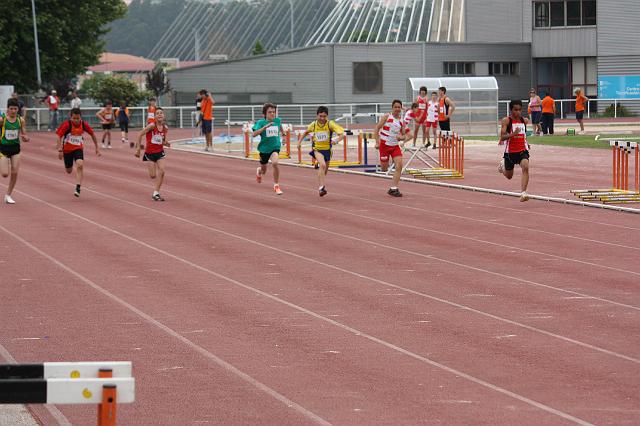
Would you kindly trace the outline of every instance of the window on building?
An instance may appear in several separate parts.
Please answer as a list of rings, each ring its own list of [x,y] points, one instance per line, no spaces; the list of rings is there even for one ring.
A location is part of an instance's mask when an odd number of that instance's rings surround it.
[[[356,94],[383,93],[383,66],[382,62],[359,62],[357,63],[353,63],[353,93]]]
[[[536,2],[534,11],[535,21],[534,23],[535,27],[540,28],[549,27],[549,2]]]
[[[550,27],[560,27],[565,26],[565,2],[550,2]]]
[[[469,76],[474,75],[475,65],[473,62],[443,62],[443,75],[458,76]]]
[[[596,25],[596,0],[553,0],[549,1],[534,1],[534,28],[560,27],[591,26]]]
[[[581,1],[577,0],[573,0],[571,1],[567,1],[566,6],[567,26],[581,26]]]
[[[596,0],[582,0],[582,25],[586,26],[591,25],[596,25]]]
[[[516,62],[489,62],[489,75],[498,76],[517,76],[519,73],[519,64]]]

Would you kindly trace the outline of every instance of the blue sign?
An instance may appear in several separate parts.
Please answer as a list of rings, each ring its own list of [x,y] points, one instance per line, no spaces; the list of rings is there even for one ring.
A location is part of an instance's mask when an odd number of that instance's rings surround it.
[[[602,99],[640,99],[640,78],[639,74],[634,76],[599,76],[598,81],[598,97]]]

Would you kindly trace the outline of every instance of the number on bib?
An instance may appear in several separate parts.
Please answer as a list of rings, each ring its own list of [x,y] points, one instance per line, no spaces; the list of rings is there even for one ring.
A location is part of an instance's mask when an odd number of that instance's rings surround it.
[[[327,132],[319,132],[315,133],[315,138],[317,142],[325,142],[329,140],[329,136]]]
[[[11,130],[7,129],[5,131],[5,139],[8,140],[14,140],[18,139],[19,134],[19,130],[14,130],[16,129]]]
[[[279,127],[277,126],[271,126],[266,129],[266,133],[267,137],[277,137],[279,134]]]
[[[418,107],[421,110],[425,110],[426,108],[426,104],[419,104]]]
[[[153,135],[151,139],[151,143],[161,145],[163,142],[163,136],[159,134],[155,134],[157,135]]]
[[[83,141],[83,137],[81,136],[70,136],[67,142],[72,145],[78,145],[76,146],[82,145]]]

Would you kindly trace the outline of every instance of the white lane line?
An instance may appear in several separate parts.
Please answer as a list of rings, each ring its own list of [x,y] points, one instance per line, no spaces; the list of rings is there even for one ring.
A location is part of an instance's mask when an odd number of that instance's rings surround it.
[[[59,426],[72,426],[71,422],[67,419],[65,415],[54,405],[50,404],[41,404],[40,406],[44,405],[44,409],[46,409]],[[0,343],[0,358],[4,359],[6,363],[13,364],[17,364],[16,360],[6,348]],[[27,410],[32,417],[33,417],[32,413],[28,410]]]
[[[363,337],[373,342],[462,378],[486,388],[502,394],[549,413],[581,425],[593,425],[584,420],[476,377],[417,354],[324,316],[233,279],[158,248],[106,226],[64,209],[21,191],[20,193],[36,201],[109,232],[206,273],[284,305],[317,319],[333,325],[359,337]],[[0,225],[0,229],[50,261],[95,289],[186,344],[250,383],[305,415],[309,418],[321,424],[330,424],[323,419],[252,378],[231,365],[202,348],[123,300],[119,298],[17,235]]]
[[[117,201],[159,214],[236,239],[306,261],[320,265],[388,287],[400,290],[477,314],[516,326],[541,334],[612,356],[640,364],[640,359],[619,353],[587,343],[505,318],[445,299],[397,285],[328,263],[311,258],[234,234],[178,216],[158,210],[90,189],[86,190]],[[271,220],[287,222],[286,220],[239,208],[221,203],[199,199],[198,200],[220,205],[255,215],[265,216]],[[583,296],[591,299],[603,301],[639,310],[640,308],[589,296]],[[316,230],[320,229],[305,225],[303,226]],[[432,258],[431,254],[426,256]],[[49,178],[56,181],[56,178]],[[323,230],[325,232],[332,232]],[[575,293],[570,291],[566,292]]]
[[[0,229],[68,273],[72,275],[95,290],[134,313],[149,323],[157,327],[202,355],[227,371],[237,376],[246,382],[308,418],[319,424],[326,425],[332,424],[319,416],[245,373],[229,363],[198,345],[129,303],[106,290],[91,280],[40,249],[6,228],[0,224]],[[31,198],[75,217],[80,218],[96,226],[156,251],[162,252],[143,242],[127,236],[117,231],[50,204],[25,193],[21,193]],[[175,256],[166,253],[169,257],[176,258]]]

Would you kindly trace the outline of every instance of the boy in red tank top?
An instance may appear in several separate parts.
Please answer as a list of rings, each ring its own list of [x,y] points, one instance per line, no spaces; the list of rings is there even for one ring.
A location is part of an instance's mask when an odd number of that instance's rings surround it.
[[[508,179],[512,179],[515,165],[519,164],[522,170],[520,202],[528,201],[529,197],[526,191],[529,180],[529,146],[526,139],[526,127],[528,120],[522,117],[522,101],[513,99],[510,103],[510,115],[502,119],[500,143],[505,145],[505,149],[503,158],[499,164],[498,171]]]
[[[60,160],[64,160],[65,169],[68,174],[72,173],[74,162],[76,166],[76,188],[73,196],[79,197],[83,178],[84,167],[83,142],[83,132],[90,135],[95,146],[95,151],[97,156],[101,155],[98,146],[98,142],[93,130],[88,123],[82,120],[80,108],[73,108],[70,113],[70,119],[64,122],[57,130],[57,147]]]
[[[159,106],[155,110],[154,122],[147,125],[140,133],[137,140],[135,156],[139,158],[141,154],[141,140],[144,135],[146,139],[143,161],[148,162],[148,170],[150,178],[155,181],[152,197],[153,201],[166,201],[159,193],[165,174],[165,166],[164,159],[165,155],[164,146],[171,146],[167,140],[168,128],[165,123],[164,111]]]

